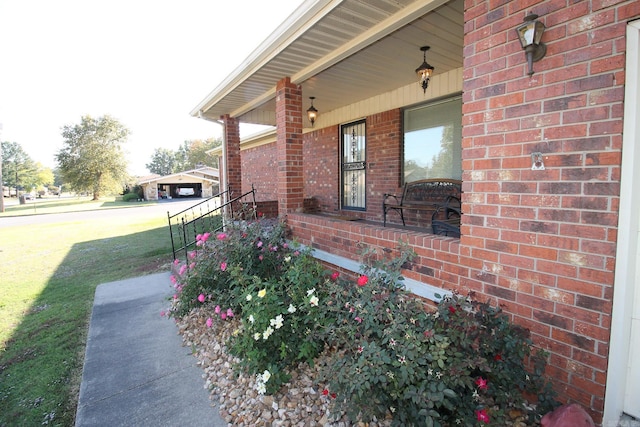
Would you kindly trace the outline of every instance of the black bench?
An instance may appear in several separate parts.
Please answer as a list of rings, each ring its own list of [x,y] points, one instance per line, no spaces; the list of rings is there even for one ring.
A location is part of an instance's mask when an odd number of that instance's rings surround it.
[[[426,179],[405,183],[401,197],[391,194],[385,194],[383,202],[383,225],[386,227],[387,213],[391,211],[398,211],[404,227],[406,226],[404,212],[406,210],[414,210],[431,212],[432,226],[434,234],[440,234],[459,237],[459,228],[461,200],[460,202],[462,181],[453,179]]]

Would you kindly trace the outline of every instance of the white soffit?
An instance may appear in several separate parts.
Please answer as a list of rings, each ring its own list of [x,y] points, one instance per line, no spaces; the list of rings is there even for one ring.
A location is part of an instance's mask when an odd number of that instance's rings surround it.
[[[421,45],[431,45],[426,60],[435,67],[435,74],[462,67],[463,26],[463,1],[427,0],[342,0],[312,0],[304,3],[245,61],[196,107],[191,114],[195,116],[201,115],[214,120],[226,113],[244,122],[275,125],[275,84],[284,77],[289,76],[293,83],[301,84],[304,97],[315,96],[317,109],[326,112],[417,81],[414,71],[422,61]]]

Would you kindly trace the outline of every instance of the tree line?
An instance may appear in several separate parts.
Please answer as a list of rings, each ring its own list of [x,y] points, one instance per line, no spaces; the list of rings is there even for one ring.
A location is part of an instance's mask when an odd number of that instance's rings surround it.
[[[80,123],[67,125],[62,127],[63,147],[54,155],[57,167],[53,170],[33,161],[17,142],[2,142],[2,176],[2,186],[12,188],[11,196],[20,192],[29,192],[34,188],[40,190],[44,187],[61,186],[70,191],[92,194],[95,201],[103,194],[118,194],[131,185],[134,180],[127,172],[128,160],[125,148],[130,132],[126,127],[117,120],[107,115],[96,118],[87,115],[82,117]],[[166,175],[203,166],[219,167],[217,157],[209,156],[206,152],[221,145],[221,139],[198,140],[184,141],[175,151],[164,148],[156,148],[146,166],[150,173]]]

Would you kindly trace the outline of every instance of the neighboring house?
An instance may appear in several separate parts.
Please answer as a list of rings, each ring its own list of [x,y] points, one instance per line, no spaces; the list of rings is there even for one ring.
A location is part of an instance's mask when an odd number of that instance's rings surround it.
[[[219,193],[219,174],[218,169],[204,166],[198,168],[165,176],[161,176],[156,174],[140,178],[138,184],[143,188],[144,198],[147,200],[152,200],[165,199],[179,197],[202,197],[207,198]]]
[[[624,412],[640,418],[640,273],[639,228],[640,166],[640,2],[608,0],[559,1],[415,0],[307,0],[239,67],[192,111],[192,115],[223,123],[222,186],[241,191],[256,186],[258,201],[277,202],[279,216],[286,219],[295,239],[316,249],[317,256],[341,269],[358,269],[357,242],[394,250],[399,240],[407,241],[419,256],[410,269],[403,271],[410,290],[428,299],[441,290],[475,291],[476,297],[503,306],[516,322],[530,329],[535,343],[550,352],[548,371],[563,401],[582,403],[598,423],[614,427]],[[399,193],[405,181],[433,176],[463,180],[461,238],[434,236],[429,228],[382,227],[384,193]],[[534,74],[528,75],[527,62],[515,29],[532,12],[547,27],[542,37],[547,55],[533,64]],[[414,71],[423,61],[423,45],[429,45],[425,60],[436,68],[424,93]],[[272,125],[274,130],[240,142],[239,123]],[[318,114],[313,126],[306,118],[311,96]],[[304,209],[313,198],[314,213]]]

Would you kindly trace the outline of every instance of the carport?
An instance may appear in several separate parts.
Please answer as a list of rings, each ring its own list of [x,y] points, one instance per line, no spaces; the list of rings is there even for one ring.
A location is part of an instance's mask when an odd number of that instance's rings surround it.
[[[202,197],[206,198],[211,197],[219,192],[219,170],[208,166],[164,176],[158,176],[141,179],[138,183],[142,188],[145,200],[157,200],[163,198],[192,197]]]

